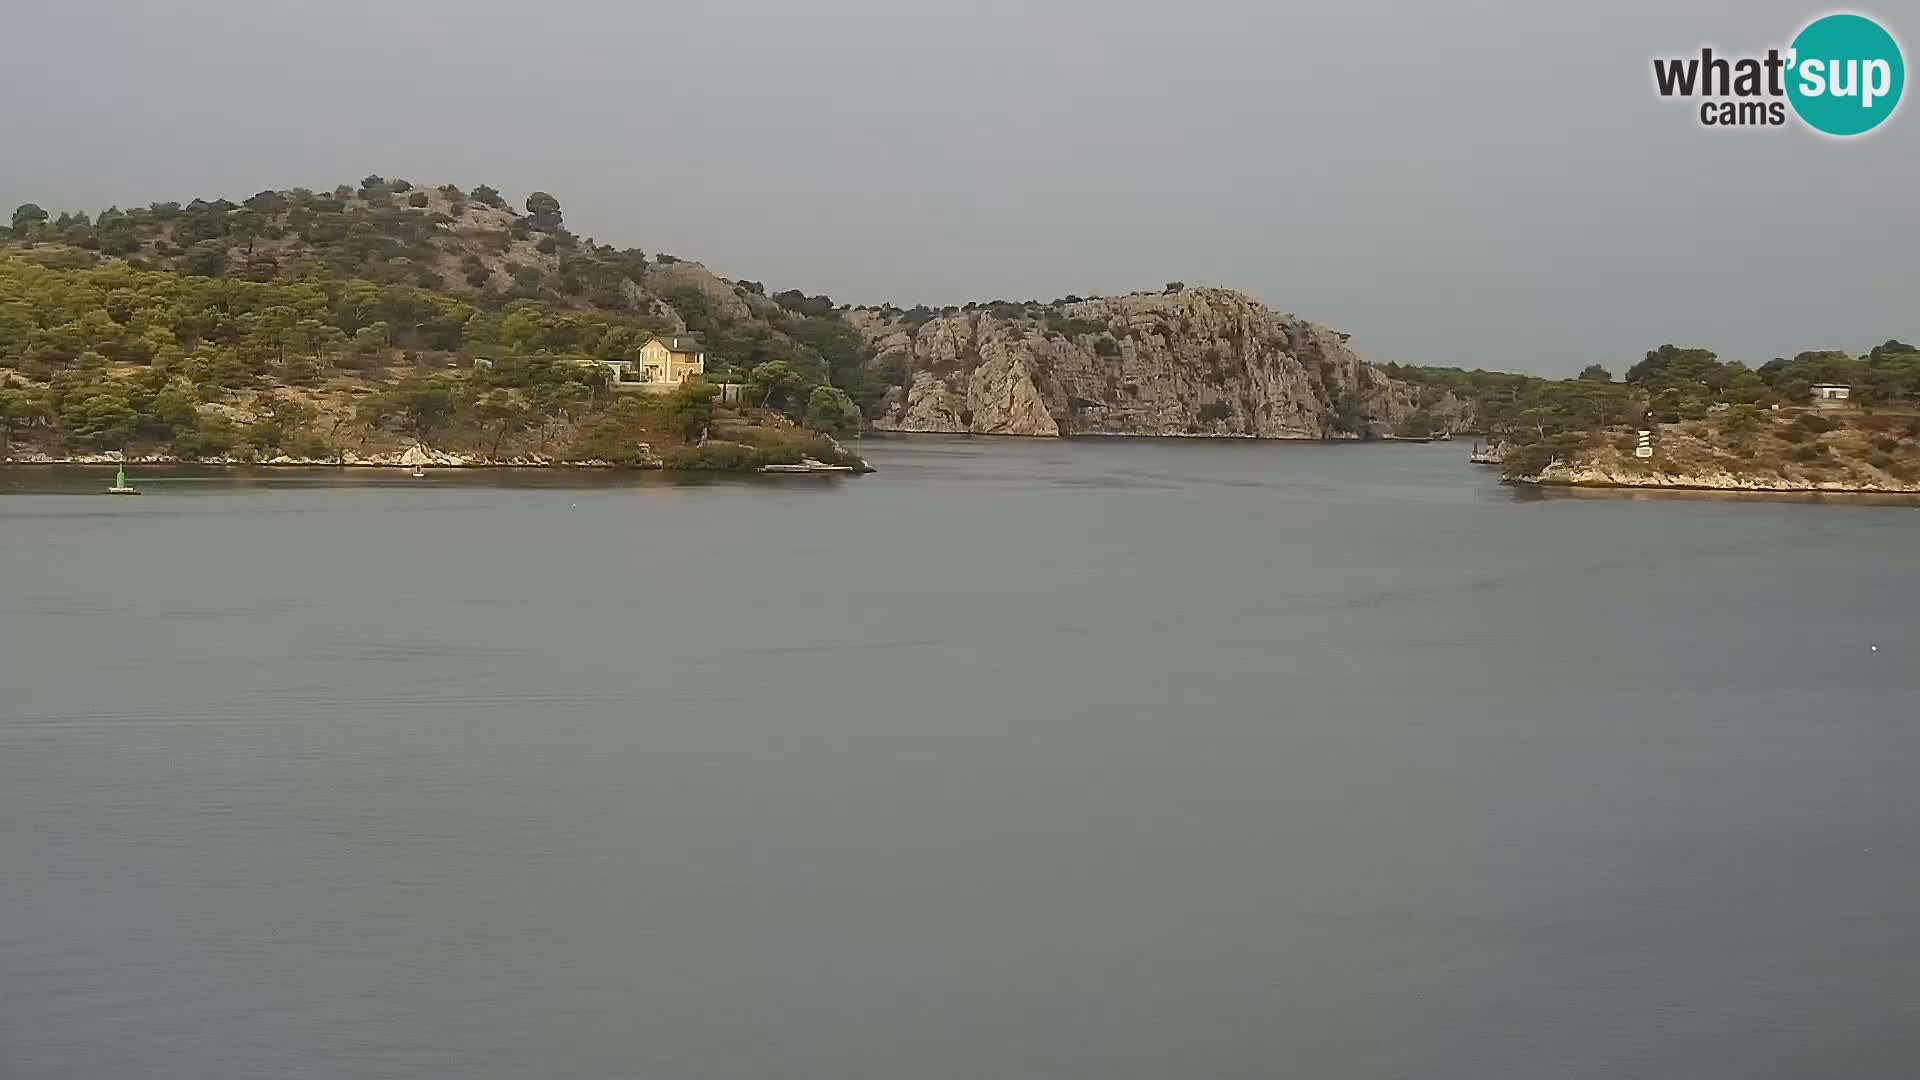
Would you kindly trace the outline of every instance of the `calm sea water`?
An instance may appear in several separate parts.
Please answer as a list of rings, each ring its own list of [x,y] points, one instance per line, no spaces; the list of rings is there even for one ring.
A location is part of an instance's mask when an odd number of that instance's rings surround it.
[[[1075,1078],[1902,1077],[1920,1074],[1920,511],[1909,505],[1518,496],[1463,462],[1465,447],[928,440],[869,443],[880,474],[849,480],[684,485],[591,476],[145,478],[142,499],[101,497],[106,472],[0,471],[0,1075],[9,1078]]]

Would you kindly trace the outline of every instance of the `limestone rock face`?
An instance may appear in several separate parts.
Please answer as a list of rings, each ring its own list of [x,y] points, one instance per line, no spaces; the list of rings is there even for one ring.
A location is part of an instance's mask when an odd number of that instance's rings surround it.
[[[1175,292],[1090,300],[1050,309],[998,305],[915,320],[863,309],[848,316],[866,340],[872,367],[894,385],[874,426],[883,430],[1051,436],[1101,434],[1314,439],[1357,435],[1371,423],[1389,427],[1415,411],[1417,388],[1397,382],[1353,353],[1338,332],[1270,310],[1249,296],[1222,288],[1192,288]],[[1465,424],[1464,411],[1429,404],[1429,412],[1451,428]]]
[[[995,349],[995,354],[973,368],[968,382],[967,400],[972,408],[970,430],[983,433],[1058,436],[1059,428],[1035,384],[1023,358],[1015,351]]]
[[[883,428],[889,430],[933,432],[970,432],[972,414],[966,404],[966,396],[929,372],[922,371],[914,376],[914,385],[909,388],[903,404],[897,407],[891,417],[895,422]]]

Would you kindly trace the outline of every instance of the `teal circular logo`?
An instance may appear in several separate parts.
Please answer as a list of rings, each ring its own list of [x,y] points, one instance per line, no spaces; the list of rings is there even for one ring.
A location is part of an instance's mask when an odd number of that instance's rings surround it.
[[[1885,121],[1898,105],[1904,85],[1904,64],[1900,48],[1890,33],[1873,20],[1856,14],[1829,14],[1803,27],[1792,43],[1787,93],[1793,108],[1803,121],[1818,131],[1835,136],[1851,136],[1867,133]]]

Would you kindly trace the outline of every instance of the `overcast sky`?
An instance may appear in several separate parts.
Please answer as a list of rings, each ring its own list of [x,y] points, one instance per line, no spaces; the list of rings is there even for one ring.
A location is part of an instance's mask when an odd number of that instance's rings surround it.
[[[1798,128],[1707,131],[1691,106],[1652,93],[1650,57],[1783,45],[1822,5],[1778,0],[1454,0],[919,2],[915,0],[548,0],[534,5],[462,0],[6,0],[0,205],[33,200],[54,211],[350,182],[369,172],[421,182],[493,183],[517,203],[536,188],[556,194],[574,231],[608,242],[700,259],[718,272],[862,303],[939,303],[1123,292],[1175,279],[1245,288],[1276,308],[1340,327],[1369,358],[1566,373],[1597,360],[1618,372],[1658,343],[1701,344],[1754,363],[1810,347],[1862,348],[1891,336],[1920,339],[1920,111],[1909,101],[1883,130],[1859,141],[1824,140]],[[1920,9],[1881,7],[1895,33],[1920,41]]]

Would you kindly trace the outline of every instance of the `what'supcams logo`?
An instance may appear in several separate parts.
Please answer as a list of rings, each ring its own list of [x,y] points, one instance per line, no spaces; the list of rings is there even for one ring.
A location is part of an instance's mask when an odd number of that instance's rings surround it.
[[[1698,56],[1653,59],[1654,83],[1661,97],[1699,99],[1698,122],[1707,127],[1781,126],[1787,123],[1788,109],[1810,128],[1831,136],[1857,136],[1876,129],[1896,110],[1904,87],[1904,63],[1899,44],[1882,25],[1862,15],[1841,13],[1822,16],[1801,29],[1784,51],[1774,47],[1762,56],[1726,57],[1704,47]]]

